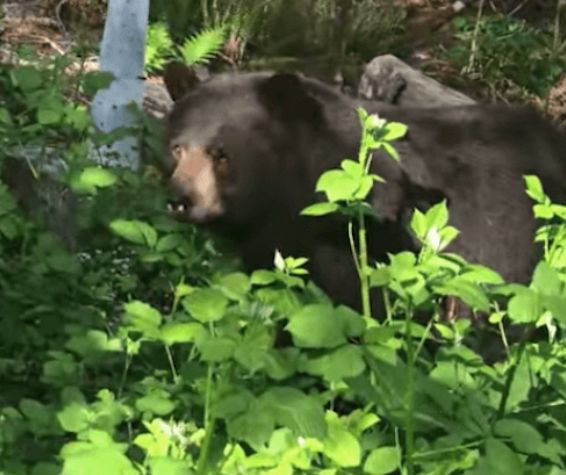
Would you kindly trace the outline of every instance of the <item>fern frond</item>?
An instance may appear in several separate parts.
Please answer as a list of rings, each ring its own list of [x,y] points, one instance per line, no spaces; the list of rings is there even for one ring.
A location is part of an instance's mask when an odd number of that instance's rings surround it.
[[[225,39],[225,26],[216,27],[205,29],[193,36],[186,39],[180,49],[180,52],[186,64],[190,66],[207,63],[220,50],[224,43]]]
[[[148,26],[145,51],[145,70],[153,72],[162,68],[167,58],[170,54],[173,48],[173,41],[169,33],[168,27],[163,22],[157,22]]]

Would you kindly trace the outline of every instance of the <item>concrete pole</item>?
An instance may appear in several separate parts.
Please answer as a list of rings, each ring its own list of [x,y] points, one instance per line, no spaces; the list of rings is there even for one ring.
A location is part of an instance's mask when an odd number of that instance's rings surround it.
[[[101,131],[108,132],[123,127],[135,126],[135,118],[127,111],[127,106],[133,102],[141,107],[143,99],[144,87],[143,79],[144,53],[149,11],[149,0],[109,0],[108,7],[100,53],[100,70],[112,73],[115,79],[107,89],[101,90],[95,96],[92,106],[92,116],[95,124]],[[138,138],[132,136],[120,140],[98,153],[92,153],[93,159],[104,164],[114,166],[125,166],[135,169],[139,167],[140,160],[138,146]]]

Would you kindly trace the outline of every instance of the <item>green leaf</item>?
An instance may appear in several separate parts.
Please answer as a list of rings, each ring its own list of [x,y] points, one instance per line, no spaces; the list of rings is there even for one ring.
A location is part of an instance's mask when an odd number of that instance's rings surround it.
[[[38,109],[37,114],[37,118],[38,122],[42,125],[50,125],[55,124],[60,122],[63,114],[61,109],[56,109],[43,107]]]
[[[163,416],[170,414],[175,409],[176,403],[170,400],[171,395],[167,391],[159,389],[150,389],[145,395],[137,399],[135,403],[135,406],[138,411],[149,413],[154,415]]]
[[[264,445],[268,442],[273,432],[275,424],[274,418],[270,412],[266,407],[256,407],[257,403],[247,411],[227,420],[227,431],[229,436],[237,440],[241,440],[247,442],[253,448],[258,451],[262,449]]]
[[[331,382],[338,382],[344,380],[345,378],[357,376],[363,372],[365,368],[365,364],[360,346],[351,345],[345,345],[327,354],[308,360],[301,369],[311,374],[321,376]]]
[[[70,124],[75,130],[81,132],[86,131],[92,122],[91,116],[89,115],[88,111],[84,106],[80,105],[67,105],[65,114],[66,118],[66,122]]]
[[[371,286],[381,287],[388,285],[391,279],[391,274],[388,267],[381,267],[374,270],[371,275],[370,280]]]
[[[359,442],[355,436],[345,428],[334,412],[328,412],[326,419],[328,427],[328,432],[324,441],[324,454],[340,467],[357,467],[361,461],[361,447]]]
[[[329,214],[336,212],[339,208],[339,204],[328,202],[322,203],[316,203],[305,208],[301,211],[301,215],[310,216],[321,216]]]
[[[247,328],[244,336],[235,349],[234,354],[234,359],[250,372],[254,372],[262,368],[265,364],[267,358],[267,354],[272,345],[272,337],[270,332],[264,325],[252,325]]]
[[[533,207],[534,214],[535,218],[540,219],[546,219],[544,220],[550,219],[554,216],[554,212],[551,205],[547,204],[538,204]]]
[[[149,460],[150,473],[157,475],[194,475],[194,471],[189,466],[189,462],[186,460],[181,460],[168,457],[154,457]]]
[[[382,143],[382,147],[395,161],[400,162],[401,158],[398,152],[397,151],[391,144],[387,143]]]
[[[88,330],[83,334],[79,334],[72,336],[64,346],[87,360],[95,360],[108,352],[120,352],[122,349],[121,339],[117,338],[108,338],[108,336],[105,332],[98,330]]]
[[[163,325],[160,331],[160,339],[168,346],[180,343],[192,343],[206,330],[198,323],[181,323],[173,322]]]
[[[399,449],[395,447],[381,447],[371,451],[364,464],[363,471],[371,475],[382,475],[390,473],[396,470],[400,467],[401,459]]]
[[[539,203],[543,203],[546,197],[540,180],[537,176],[533,175],[524,176],[525,186],[526,184],[527,192],[528,196],[534,200]]]
[[[566,220],[566,206],[562,205],[555,204],[551,204],[551,209],[554,216],[556,216],[562,220]]]
[[[90,422],[94,417],[89,407],[86,404],[76,403],[67,404],[64,409],[57,413],[57,417],[61,426],[65,431],[77,433],[83,432],[90,427]]]
[[[384,133],[380,139],[388,142],[399,139],[406,135],[408,128],[407,126],[401,123],[395,122],[387,122],[383,129]]]
[[[447,205],[446,200],[443,200],[439,203],[438,203],[427,210],[425,214],[425,218],[426,224],[428,228],[435,227],[441,229],[447,225],[449,217]]]
[[[157,244],[157,231],[150,225],[141,221],[135,220],[116,219],[110,223],[110,229],[117,235],[128,241],[136,244],[145,245],[152,248]]]
[[[105,71],[92,71],[85,74],[84,76],[82,85],[87,96],[92,97],[100,90],[108,88],[114,79],[114,77],[112,73]]]
[[[125,321],[133,330],[141,332],[143,335],[152,339],[157,339],[159,336],[159,329],[162,319],[160,312],[151,306],[141,301],[132,301],[124,305],[125,314]]]
[[[202,323],[204,323],[221,320],[224,317],[229,301],[220,290],[209,288],[199,288],[183,299],[182,303],[184,307],[191,315],[194,318]]]
[[[503,278],[495,271],[484,266],[476,264],[468,264],[464,270],[459,277],[465,280],[468,280],[477,284],[479,283],[488,284],[504,284]]]
[[[489,473],[495,475],[504,475],[524,473],[523,467],[524,467],[523,463],[519,457],[518,454],[513,451],[504,443],[497,439],[491,438],[486,440],[486,459],[491,469]]]
[[[541,434],[531,425],[523,421],[516,419],[503,419],[496,422],[494,429],[495,434],[505,438],[509,438],[518,451],[528,454],[539,454],[540,451],[544,449],[545,443]]]
[[[326,193],[327,197],[330,202],[334,202],[344,200],[352,200],[354,194],[358,189],[360,185],[360,180],[353,178],[347,173],[341,170],[331,170],[322,174],[318,180],[316,186],[316,191],[322,192]]]
[[[313,304],[301,308],[296,312],[290,316],[286,329],[292,334],[295,345],[304,348],[333,348],[341,345],[347,342],[347,338],[345,324],[344,320],[336,313],[332,305],[322,304]]]
[[[528,400],[529,394],[535,383],[532,373],[531,364],[528,358],[522,358],[516,369],[509,391],[506,408],[508,413],[512,412],[515,409],[522,403]]]
[[[416,209],[413,212],[410,222],[410,228],[416,236],[420,241],[424,241],[426,235],[427,229],[427,223],[424,214],[420,210]]]
[[[59,475],[61,472],[61,467],[53,463],[45,462],[40,462],[34,466],[29,475]]]
[[[12,118],[10,113],[9,110],[3,107],[0,107],[0,124],[8,125],[9,126],[13,124]]]
[[[263,270],[259,270],[252,273],[251,278],[251,284],[254,285],[262,285],[260,286],[268,285],[272,283],[277,281],[277,275],[273,271]]]
[[[232,300],[239,301],[243,300],[249,292],[251,288],[251,282],[249,277],[245,274],[238,272],[225,275],[216,280],[216,285],[223,293],[226,297]]]
[[[71,186],[74,191],[78,193],[92,194],[95,193],[97,188],[102,188],[111,186],[116,183],[117,179],[116,175],[112,172],[110,170],[98,167],[87,167],[77,176],[71,180]]]
[[[434,291],[441,295],[450,296],[456,296],[475,309],[487,312],[489,310],[490,302],[484,291],[477,285],[458,276],[452,279],[437,285],[433,286]]]
[[[540,296],[531,289],[525,288],[510,299],[508,306],[508,315],[511,320],[517,323],[532,323],[536,322],[543,312],[541,302]]]
[[[227,337],[218,337],[208,336],[205,338],[200,338],[197,342],[197,346],[201,353],[203,360],[207,362],[220,362],[230,360],[233,356],[237,345],[235,341]]]
[[[323,408],[320,402],[314,397],[308,396],[297,389],[289,387],[273,387],[268,390],[259,398],[263,406],[270,410],[277,423],[292,430],[297,437],[301,436],[305,438],[310,437],[322,439],[326,436],[326,426]]]
[[[531,287],[535,290],[544,295],[561,295],[563,286],[557,270],[551,267],[548,263],[541,261],[536,267],[533,275]]]
[[[57,433],[58,429],[57,423],[52,409],[38,401],[24,398],[20,401],[19,406],[21,413],[28,419],[28,430],[36,436],[51,436]]]
[[[173,251],[183,246],[187,242],[187,238],[181,234],[177,233],[168,234],[159,239],[155,248],[156,252],[161,253],[165,253]]]
[[[98,475],[102,474],[109,475],[135,475],[139,473],[133,466],[131,462],[124,454],[127,447],[126,444],[119,444],[113,441],[109,434],[101,431],[91,430],[88,434],[88,440],[79,441],[67,443],[61,450],[61,456],[64,461],[63,469],[61,475]]]
[[[23,91],[28,92],[38,88],[42,85],[43,81],[41,74],[35,67],[31,66],[21,66],[21,67],[10,68],[10,73],[13,84],[22,89]]]
[[[296,372],[297,365],[297,361],[299,354],[299,350],[295,348],[277,349],[271,348],[264,357],[264,365],[265,363],[264,371],[271,379],[279,381],[286,379],[291,376]]]
[[[359,182],[359,186],[357,190],[354,194],[353,198],[357,200],[362,200],[366,199],[371,190],[373,186],[373,180],[370,176],[366,176],[361,178]]]
[[[341,168],[354,178],[361,178],[365,173],[364,166],[363,168],[362,164],[354,160],[346,159],[341,162]]]

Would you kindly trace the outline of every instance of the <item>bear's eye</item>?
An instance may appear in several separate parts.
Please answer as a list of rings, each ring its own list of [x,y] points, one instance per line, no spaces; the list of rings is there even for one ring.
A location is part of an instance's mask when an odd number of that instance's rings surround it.
[[[215,164],[221,166],[225,165],[228,161],[228,157],[224,150],[220,147],[213,147],[215,148],[210,148],[208,151],[209,156],[210,156]]]
[[[181,157],[182,153],[182,148],[180,145],[176,144],[177,145],[173,145],[170,147],[170,151],[175,160],[179,161]]]

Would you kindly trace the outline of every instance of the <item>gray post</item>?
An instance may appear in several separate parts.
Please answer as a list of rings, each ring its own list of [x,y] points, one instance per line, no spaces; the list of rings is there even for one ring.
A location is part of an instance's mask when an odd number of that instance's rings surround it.
[[[100,53],[100,70],[112,73],[115,79],[108,88],[98,92],[93,101],[92,108],[92,115],[95,125],[104,132],[109,132],[120,127],[134,126],[134,119],[127,110],[127,105],[133,102],[141,107],[144,93],[143,74],[145,42],[149,11],[149,0],[109,0],[107,13]],[[133,137],[127,137],[116,142],[98,154],[93,153],[93,159],[104,164],[126,166],[136,169],[139,165],[139,155],[137,139]]]

